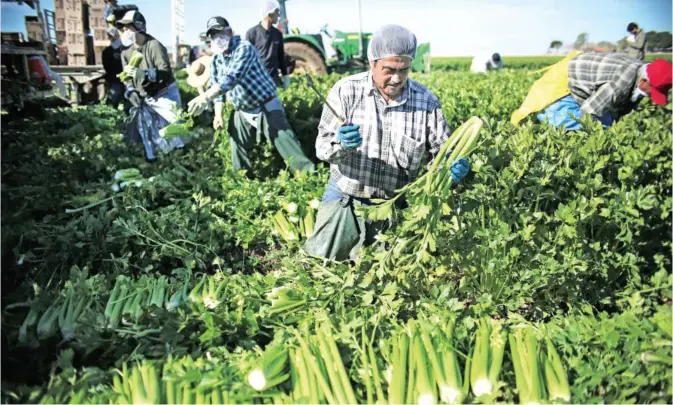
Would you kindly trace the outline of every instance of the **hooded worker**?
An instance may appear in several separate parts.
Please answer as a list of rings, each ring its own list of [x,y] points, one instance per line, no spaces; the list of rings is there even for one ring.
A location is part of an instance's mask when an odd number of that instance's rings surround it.
[[[121,56],[122,50],[122,45],[118,30],[115,28],[108,28],[106,33],[111,44],[102,51],[102,61],[105,72],[105,79],[108,89],[108,94],[107,103],[115,108],[123,101],[125,88],[118,76],[123,70]]]
[[[537,112],[537,119],[541,122],[547,122],[557,127],[563,127],[567,130],[579,130],[583,126],[575,119],[587,115],[601,122],[604,127],[609,127],[617,120],[636,109],[639,102],[649,96],[656,105],[665,105],[668,101],[668,92],[671,88],[672,64],[666,60],[658,59],[650,63],[616,54],[602,54],[581,54],[564,60],[549,68],[548,72],[534,84],[522,106],[512,114],[512,121],[515,125],[524,117],[532,112]]]
[[[128,11],[118,23],[122,28],[123,33],[121,37],[122,45],[128,48],[123,50],[121,55],[124,73],[127,75],[125,96],[134,107],[127,133],[128,138],[132,141],[141,140],[144,146],[147,160],[152,161],[157,158],[157,149],[167,153],[176,148],[184,148],[184,141],[179,137],[168,140],[164,139],[160,130],[178,119],[177,113],[182,107],[179,91],[174,78],[166,48],[157,40],[146,32],[146,24],[144,16],[139,11]],[[143,58],[138,66],[128,65],[135,52],[142,54]]]
[[[327,107],[323,108],[316,144],[317,157],[330,164],[330,177],[320,205],[314,230],[304,247],[309,254],[339,261],[356,259],[362,246],[370,245],[378,233],[387,227],[387,221],[371,222],[356,214],[355,206],[372,204],[371,199],[389,199],[395,197],[396,191],[417,179],[426,151],[432,161],[450,135],[450,130],[444,117],[438,98],[424,86],[408,77],[417,44],[416,37],[406,28],[395,25],[386,25],[373,34],[367,52],[371,70],[338,80],[330,92],[327,101],[338,113],[339,118]],[[451,163],[453,182],[460,182],[469,171],[469,162],[465,157]]]
[[[503,68],[503,63],[500,54],[496,52],[492,54],[483,54],[475,56],[472,61],[470,69],[471,73],[485,73]]]
[[[211,77],[209,89],[188,103],[189,114],[198,115],[205,111],[210,103],[215,102],[215,115],[212,126],[216,129],[223,128],[223,108],[226,93],[235,109],[228,122],[228,130],[231,140],[232,164],[234,170],[247,170],[250,176],[251,164],[249,154],[256,141],[257,130],[262,132],[267,141],[271,142],[286,162],[292,160],[291,167],[296,170],[314,170],[314,164],[304,153],[299,142],[287,121],[285,111],[276,93],[276,86],[263,64],[255,47],[249,42],[234,36],[227,20],[222,17],[211,17],[207,23],[207,34],[212,40],[211,49],[213,53],[210,72]]]
[[[246,39],[256,47],[261,57],[265,67],[276,84],[281,85],[286,89],[289,85],[289,78],[284,49],[283,35],[274,25],[278,22],[280,15],[280,4],[275,0],[264,0],[262,7],[262,15],[261,22],[248,30],[246,34]],[[279,77],[282,73],[282,79]]]

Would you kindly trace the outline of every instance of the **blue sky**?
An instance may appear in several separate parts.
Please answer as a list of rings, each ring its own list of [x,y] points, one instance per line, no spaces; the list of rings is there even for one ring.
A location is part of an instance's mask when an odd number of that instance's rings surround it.
[[[489,0],[361,0],[364,31],[374,32],[379,26],[390,23],[404,25],[415,33],[420,42],[430,42],[434,56],[472,55],[486,51],[497,51],[505,55],[533,55],[543,53],[552,40],[561,40],[567,45],[571,44],[579,32],[589,32],[589,41],[596,42],[603,40],[614,42],[623,37],[627,23],[634,21],[646,30],[672,31],[672,0]],[[317,32],[324,23],[331,30],[356,31],[358,27],[356,0],[288,0],[287,5],[290,26],[299,28],[303,32]],[[197,42],[199,32],[204,31],[206,20],[215,14],[226,17],[236,32],[242,34],[259,20],[261,0],[185,0],[185,18],[186,42]],[[149,32],[170,47],[170,0],[120,0],[119,4],[136,4],[147,18]],[[24,31],[23,16],[33,14],[29,7],[9,4],[2,2],[2,31]],[[53,9],[53,0],[42,0],[42,8]]]

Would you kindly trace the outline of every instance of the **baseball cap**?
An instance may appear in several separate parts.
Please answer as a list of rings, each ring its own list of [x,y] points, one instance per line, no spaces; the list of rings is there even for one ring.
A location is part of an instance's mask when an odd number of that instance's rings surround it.
[[[129,25],[131,24],[135,26],[136,30],[141,31],[145,31],[146,25],[146,21],[143,15],[139,11],[135,10],[132,10],[125,13],[121,20],[116,22],[122,25]]]
[[[665,105],[668,101],[668,93],[672,85],[672,81],[673,65],[668,61],[661,59],[657,59],[647,65],[646,71],[648,80],[651,86],[651,90],[650,97],[653,102],[658,105]]]
[[[206,32],[208,36],[212,35],[212,31],[221,31],[230,26],[229,25],[228,21],[222,17],[216,16],[217,17],[212,17],[208,20],[207,24],[207,28]]]

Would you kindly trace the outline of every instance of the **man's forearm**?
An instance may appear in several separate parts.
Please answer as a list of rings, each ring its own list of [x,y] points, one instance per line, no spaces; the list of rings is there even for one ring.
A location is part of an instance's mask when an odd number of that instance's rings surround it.
[[[351,152],[356,149],[345,149],[338,141],[335,135],[330,136],[326,134],[324,135],[319,135],[316,141],[316,155],[319,159],[329,163],[338,163]]]

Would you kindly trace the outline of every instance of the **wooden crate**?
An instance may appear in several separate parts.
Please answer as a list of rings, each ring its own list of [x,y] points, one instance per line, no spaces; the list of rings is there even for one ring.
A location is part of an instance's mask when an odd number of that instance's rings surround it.
[[[109,45],[109,42],[106,29],[95,29],[94,32],[94,46],[104,46],[102,47]]]
[[[31,16],[25,16],[25,25],[26,29],[27,37],[29,41],[34,41],[41,42],[43,41],[42,34],[42,27],[37,17]]]
[[[66,18],[65,23],[65,31],[69,33],[79,33],[84,34],[83,26],[81,18],[80,19],[69,17],[71,18]]]
[[[82,53],[82,54],[69,53],[68,56],[68,65],[71,66],[86,66],[86,55]]]
[[[63,0],[63,8],[65,12],[66,18],[77,18],[81,20],[82,16],[82,0]]]
[[[102,65],[102,53],[106,46],[95,46],[94,48],[95,60],[95,64],[98,65]]]
[[[104,17],[104,11],[102,10],[98,11],[92,10],[89,15],[89,27],[93,30],[101,29],[102,30],[106,30],[108,27],[107,23]]]
[[[87,2],[92,10],[104,10],[105,6],[105,0],[87,0]]]
[[[85,54],[86,50],[85,44],[84,37],[83,33],[72,33],[68,31],[66,34],[66,39],[65,44],[71,54]]]

